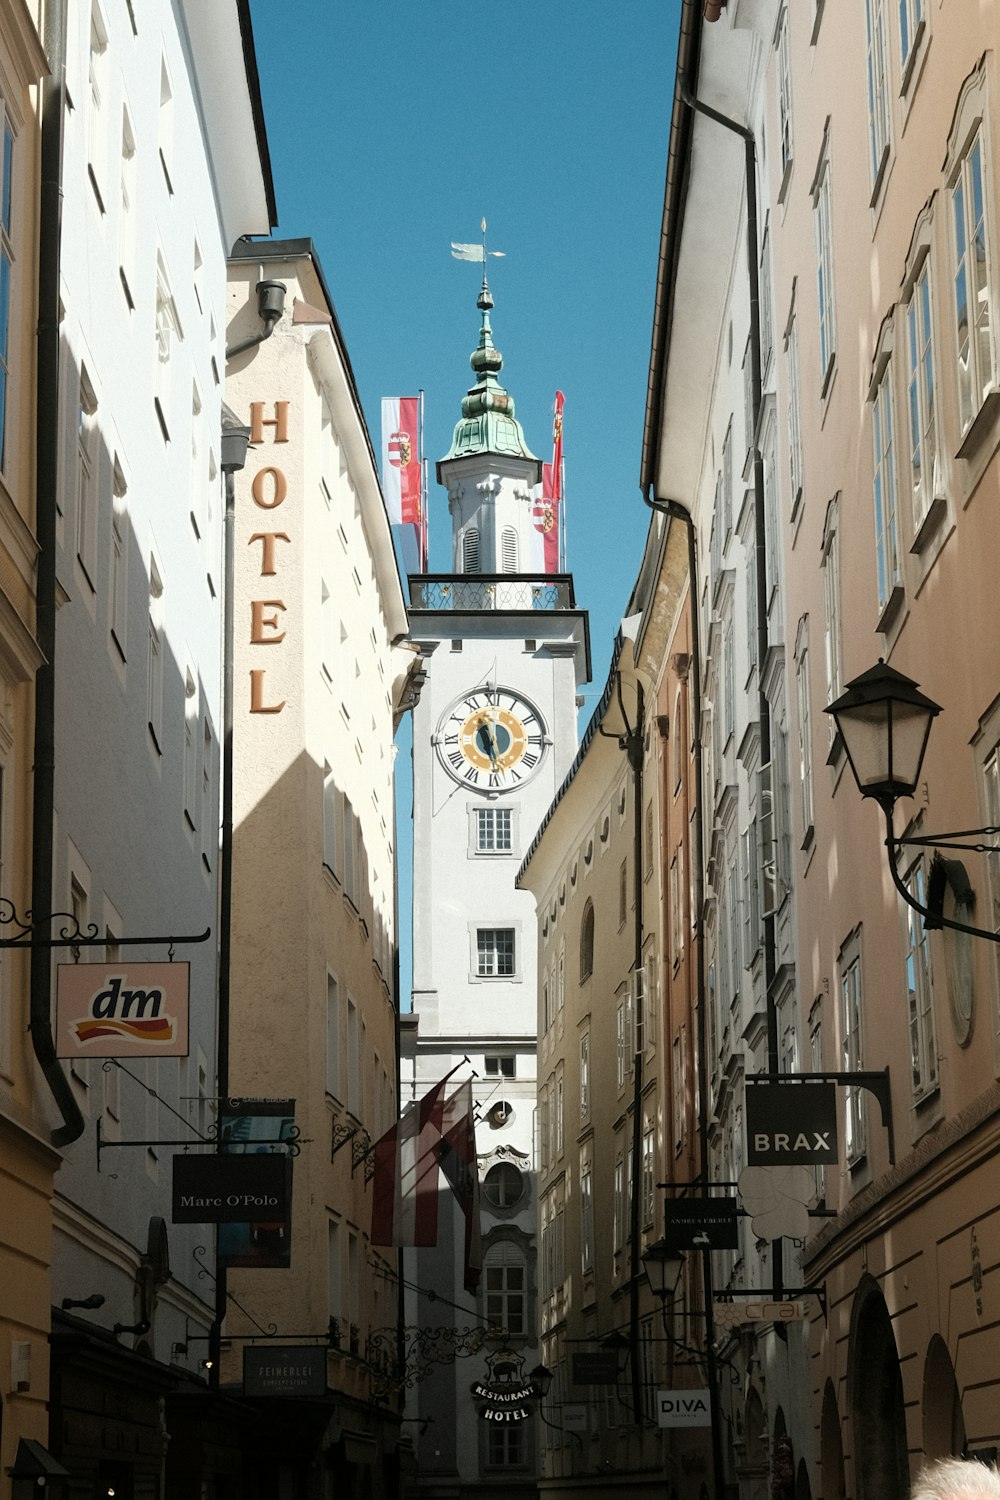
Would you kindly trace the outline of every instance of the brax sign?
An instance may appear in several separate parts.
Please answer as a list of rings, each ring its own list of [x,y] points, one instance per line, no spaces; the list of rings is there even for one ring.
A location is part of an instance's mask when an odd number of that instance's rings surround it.
[[[747,1078],[746,1086],[747,1163],[752,1166],[817,1165],[837,1164],[838,1159],[836,1120],[836,1087],[835,1083],[762,1080]]]
[[[711,1413],[708,1389],[662,1390],[657,1392],[657,1423],[660,1428],[697,1427],[707,1427],[711,1425]]]

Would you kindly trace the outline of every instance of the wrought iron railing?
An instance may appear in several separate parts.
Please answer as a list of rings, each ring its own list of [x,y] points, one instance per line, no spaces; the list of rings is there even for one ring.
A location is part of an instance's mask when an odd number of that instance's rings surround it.
[[[409,575],[410,606],[412,610],[455,611],[528,611],[551,612],[576,608],[571,575],[500,574],[438,575]]]

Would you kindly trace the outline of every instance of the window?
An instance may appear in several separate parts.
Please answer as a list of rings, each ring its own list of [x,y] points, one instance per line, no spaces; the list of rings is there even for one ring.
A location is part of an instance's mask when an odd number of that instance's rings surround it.
[[[513,528],[504,528],[501,535],[501,573],[516,573],[518,569],[518,540],[516,532]]]
[[[935,379],[930,266],[930,256],[926,255],[918,272],[905,308],[908,407],[910,448],[910,475],[913,523],[917,529],[930,508],[935,492],[937,445],[935,401]]]
[[[780,160],[782,175],[778,196],[779,203],[784,200],[791,172],[793,157],[792,115],[787,8],[783,8],[778,23],[776,44],[777,56],[777,83],[780,149]]]
[[[765,218],[764,228],[761,243],[759,274],[759,325],[761,376],[762,380],[769,365],[773,344],[773,329],[772,296],[770,269],[769,230],[769,219]]]
[[[561,1156],[564,1150],[565,1140],[565,1098],[564,1077],[561,1070],[556,1078],[555,1097],[555,1150],[557,1156]]]
[[[588,1166],[582,1169],[580,1183],[581,1206],[580,1215],[581,1237],[581,1270],[586,1274],[594,1270],[594,1224],[593,1181],[591,1168]]]
[[[362,1060],[360,1046],[360,1020],[357,1007],[354,1001],[348,997],[347,1009],[347,1106],[350,1113],[358,1117],[362,1095],[361,1078]]]
[[[616,1256],[622,1251],[625,1240],[625,1169],[623,1159],[619,1156],[614,1165],[613,1184],[613,1252]]]
[[[158,254],[157,261],[155,305],[155,332],[157,359],[155,405],[158,419],[164,439],[169,440],[167,416],[169,409],[169,375],[174,341],[182,337],[180,322],[163,259]]]
[[[491,1422],[487,1425],[488,1461],[489,1466],[497,1468],[524,1467],[527,1461],[526,1436],[525,1431],[526,1423],[507,1423]]]
[[[189,667],[185,672],[185,698],[183,764],[183,797],[185,818],[189,827],[193,829],[197,826],[198,778],[198,759],[201,748],[198,685]]]
[[[929,939],[922,916],[909,905],[905,904],[904,915],[906,923],[906,972],[909,1015],[913,1096],[918,1101],[938,1087],[938,1066],[933,1001],[933,991]],[[924,907],[927,903],[924,861],[918,859],[904,875],[904,883],[913,898]]]
[[[480,569],[480,559],[479,532],[477,528],[469,526],[465,531],[462,539],[463,573],[478,573]]]
[[[206,870],[211,870],[218,846],[219,833],[214,806],[215,756],[215,744],[212,726],[206,712],[202,722],[201,749],[201,803],[202,861]]]
[[[590,1039],[589,1032],[583,1032],[580,1038],[580,1059],[579,1078],[580,1100],[580,1118],[582,1123],[588,1118],[590,1109]]]
[[[785,347],[787,391],[788,457],[792,519],[797,515],[803,487],[802,470],[802,447],[800,414],[796,315],[793,294],[793,299],[785,334]]]
[[[342,1316],[342,1276],[340,1224],[331,1218],[328,1222],[328,1308],[331,1324],[339,1322]],[[341,1332],[339,1325],[335,1331],[339,1342]]]
[[[724,534],[727,539],[731,533],[733,521],[733,471],[732,448],[732,424],[731,419],[725,435],[722,452],[721,485],[722,513]]]
[[[880,610],[885,610],[892,598],[895,589],[901,585],[901,566],[898,529],[896,473],[896,457],[894,443],[894,420],[890,360],[886,361],[883,372],[876,386],[872,403],[873,481],[877,587]]]
[[[618,925],[620,930],[624,926],[627,919],[628,899],[627,860],[623,860],[620,867],[619,878],[619,916]]]
[[[324,762],[323,797],[323,813],[324,865],[335,875],[339,874],[337,855],[337,810],[339,794],[329,762]]]
[[[96,4],[91,7],[89,58],[89,113],[88,172],[98,205],[103,214],[105,207],[102,186],[106,164],[105,160],[104,119],[103,103],[107,85],[108,38],[102,14]]]
[[[7,470],[6,421],[11,350],[9,346],[11,295],[11,279],[13,260],[11,211],[12,197],[13,133],[6,114],[0,105],[0,131],[2,135],[2,156],[0,160],[0,255],[0,469]]]
[[[822,566],[824,589],[825,621],[824,643],[826,678],[826,702],[832,702],[842,691],[840,610],[840,552],[838,528],[839,518],[839,499],[836,495],[828,504],[822,542]],[[831,715],[828,727],[831,742],[836,733],[836,726]]]
[[[99,437],[97,422],[98,401],[87,371],[83,366],[80,377],[77,418],[77,494],[76,547],[77,557],[91,590],[95,590],[97,575],[96,571]]]
[[[147,711],[148,727],[157,753],[163,753],[163,584],[155,559],[150,556],[147,673]]]
[[[813,787],[811,751],[810,666],[808,632],[808,617],[800,620],[795,656],[796,695],[797,703],[800,799],[800,814],[804,839],[808,837],[813,827]]]
[[[128,572],[126,542],[127,533],[126,482],[116,455],[113,465],[109,607],[110,636],[123,663],[126,658]]]
[[[508,977],[515,975],[515,955],[514,932],[513,928],[481,928],[476,931],[477,963],[476,973],[480,977]]]
[[[951,190],[954,270],[954,306],[957,343],[960,422],[963,434],[969,429],[987,394],[996,383],[990,308],[994,280],[986,224],[986,178],[983,155],[983,133],[980,125],[960,161]]]
[[[517,1246],[506,1240],[489,1246],[484,1255],[483,1278],[487,1326],[504,1328],[512,1338],[521,1338],[527,1333],[526,1308],[526,1268],[523,1254]]]
[[[581,983],[590,977],[593,972],[594,954],[594,938],[595,916],[593,904],[589,899],[586,905],[582,924],[580,950],[580,977]]]
[[[862,985],[861,960],[857,935],[855,933],[842,950],[840,962],[840,985],[842,1044],[842,1067],[844,1071],[857,1071],[863,1067],[862,1027]],[[848,1086],[844,1091],[845,1121],[845,1146],[848,1163],[853,1164],[863,1157],[867,1148],[867,1134],[863,1089]]]
[[[328,971],[327,978],[327,1004],[326,1051],[326,1092],[339,1099],[341,1088],[341,1039],[340,1035],[341,1017],[339,984],[336,977]]]
[[[882,181],[889,152],[890,130],[887,38],[884,0],[866,0],[866,53],[869,159],[873,202],[877,195]]]
[[[655,1204],[655,1131],[652,1123],[646,1122],[642,1139],[642,1184],[641,1213],[642,1225],[645,1227],[653,1225]]]
[[[833,268],[832,214],[830,180],[829,136],[825,133],[820,157],[812,188],[817,267],[820,373],[823,395],[828,388],[835,357],[836,343]]]
[[[512,829],[513,825],[513,816],[511,808],[475,808],[475,848],[478,853],[510,853],[513,847]]]
[[[118,235],[119,274],[128,307],[134,309],[134,298],[130,288],[134,275],[134,244],[135,228],[133,206],[136,200],[135,182],[136,178],[136,147],[133,128],[127,107],[123,107],[122,113],[119,176],[119,215]]]
[[[516,1057],[512,1054],[507,1055],[487,1055],[484,1059],[484,1072],[487,1077],[500,1077],[513,1079],[516,1075]]]
[[[497,1162],[487,1170],[482,1185],[482,1194],[494,1208],[514,1208],[521,1200],[525,1191],[526,1179],[523,1173],[511,1162]]]
[[[172,194],[171,168],[173,151],[174,111],[172,89],[165,59],[161,58],[159,114],[159,155],[167,189]]]
[[[616,1082],[619,1090],[623,1088],[625,1082],[627,1063],[626,1018],[626,1007],[624,999],[620,999],[616,1008]]]

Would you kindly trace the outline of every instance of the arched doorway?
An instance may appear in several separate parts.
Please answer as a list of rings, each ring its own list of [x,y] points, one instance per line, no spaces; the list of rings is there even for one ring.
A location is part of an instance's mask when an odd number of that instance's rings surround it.
[[[747,1397],[744,1412],[744,1425],[742,1462],[737,1462],[736,1470],[739,1486],[739,1500],[769,1500],[769,1437],[767,1417],[760,1396],[756,1390],[751,1389]]]
[[[963,1453],[966,1443],[966,1434],[959,1390],[952,1362],[947,1346],[939,1334],[935,1334],[930,1341],[924,1367],[922,1402],[923,1420],[923,1450],[926,1461]]]
[[[848,1389],[855,1451],[856,1500],[906,1500],[910,1487],[902,1378],[890,1315],[878,1283],[867,1274],[861,1281],[854,1302],[850,1340]]]
[[[828,1377],[824,1389],[821,1419],[821,1489],[825,1500],[845,1500],[846,1492],[844,1470],[841,1420],[833,1382]]]

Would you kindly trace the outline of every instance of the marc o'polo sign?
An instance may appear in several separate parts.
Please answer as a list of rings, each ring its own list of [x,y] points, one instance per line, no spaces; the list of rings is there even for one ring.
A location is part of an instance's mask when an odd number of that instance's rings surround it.
[[[115,963],[58,964],[57,969],[57,1053],[60,1058],[151,1056],[188,1056],[189,963]]]
[[[237,1155],[215,1153],[207,1155],[178,1155],[173,1158],[172,1219],[174,1223],[221,1223],[247,1221],[273,1222],[289,1218],[290,1206],[291,1160],[286,1156],[268,1153]]]
[[[758,1081],[748,1078],[746,1084],[747,1163],[752,1166],[831,1165],[838,1162],[836,1116],[836,1085],[831,1082],[801,1082],[770,1079]]]
[[[255,1397],[320,1397],[327,1393],[327,1349],[325,1344],[320,1346],[244,1346],[244,1395]]]

